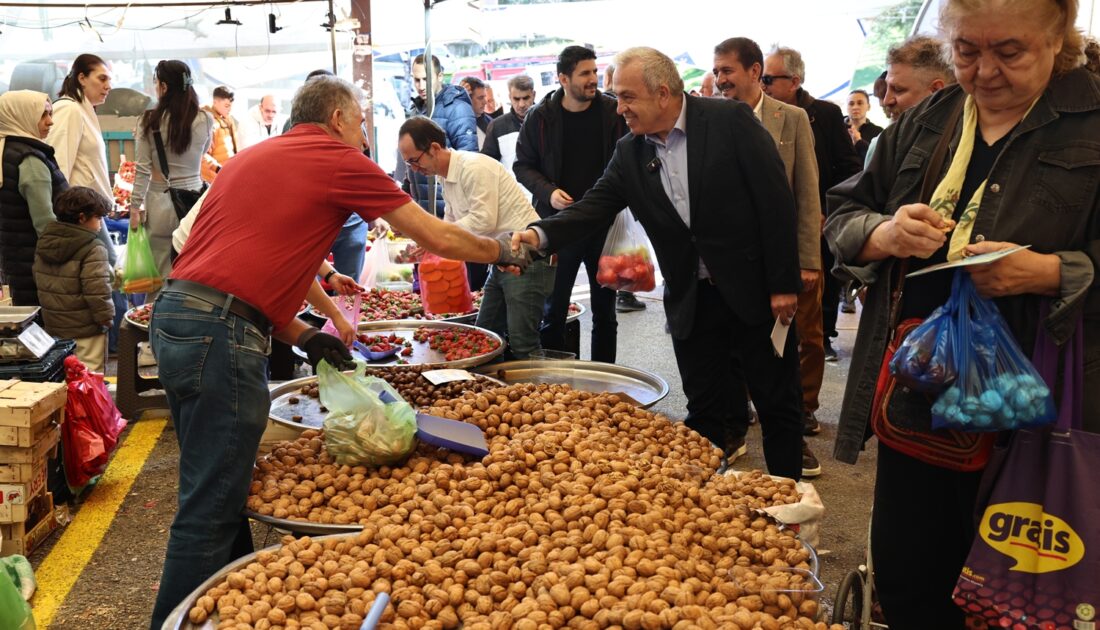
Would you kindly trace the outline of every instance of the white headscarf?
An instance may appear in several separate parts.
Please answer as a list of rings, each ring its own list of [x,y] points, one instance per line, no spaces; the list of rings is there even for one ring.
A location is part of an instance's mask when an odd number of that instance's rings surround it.
[[[50,99],[45,93],[29,90],[18,90],[4,93],[0,97],[0,156],[2,156],[7,137],[11,136],[32,138],[36,140],[41,140],[39,133],[38,124]],[[0,186],[3,182],[3,174],[0,168]]]

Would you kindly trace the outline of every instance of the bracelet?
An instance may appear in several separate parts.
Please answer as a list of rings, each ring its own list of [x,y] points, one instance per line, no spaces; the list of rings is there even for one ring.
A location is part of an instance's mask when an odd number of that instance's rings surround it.
[[[337,273],[337,271],[334,267],[334,269],[330,270],[323,278],[326,283],[330,282],[331,277]]]

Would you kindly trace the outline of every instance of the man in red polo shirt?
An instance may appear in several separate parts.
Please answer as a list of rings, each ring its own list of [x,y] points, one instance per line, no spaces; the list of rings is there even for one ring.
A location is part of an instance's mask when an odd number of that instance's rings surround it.
[[[158,630],[172,609],[191,591],[228,562],[252,551],[251,532],[241,513],[247,497],[258,444],[268,417],[267,356],[271,336],[304,349],[314,366],[322,357],[339,366],[352,359],[342,342],[294,318],[319,265],[348,217],[354,212],[369,221],[381,217],[427,250],[451,259],[525,267],[530,257],[511,254],[510,244],[475,235],[424,212],[378,166],[361,152],[363,118],[358,88],[335,77],[320,77],[302,86],[295,98],[291,114],[296,126],[289,132],[243,151],[225,165],[208,194],[190,236],[156,304],[150,333],[180,446],[179,507],[172,527],[151,627]]]

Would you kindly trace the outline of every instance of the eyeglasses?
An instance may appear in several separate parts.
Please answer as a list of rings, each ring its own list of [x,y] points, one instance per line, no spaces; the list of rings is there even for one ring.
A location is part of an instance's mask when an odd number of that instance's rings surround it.
[[[419,162],[426,153],[426,151],[421,151],[420,155],[414,158],[406,159],[405,158],[404,163],[408,166],[419,166]]]
[[[768,86],[772,85],[777,79],[785,79],[789,80],[793,79],[793,75],[761,75],[761,81],[763,85]]]

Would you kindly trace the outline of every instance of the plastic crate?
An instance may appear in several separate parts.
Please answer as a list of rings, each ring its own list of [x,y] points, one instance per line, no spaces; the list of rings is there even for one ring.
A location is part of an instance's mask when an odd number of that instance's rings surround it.
[[[0,365],[0,379],[17,379],[34,382],[61,382],[65,381],[64,359],[72,353],[76,346],[75,341],[68,339],[63,339],[57,341],[42,359],[32,362],[14,364]]]

